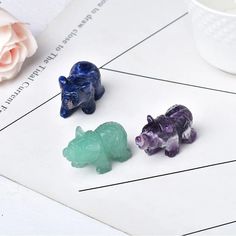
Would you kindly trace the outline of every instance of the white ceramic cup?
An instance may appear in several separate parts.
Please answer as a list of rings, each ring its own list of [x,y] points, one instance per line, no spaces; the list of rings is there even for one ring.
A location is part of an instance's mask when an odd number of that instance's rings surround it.
[[[210,64],[224,71],[234,74],[236,74],[236,0],[190,0],[190,6],[189,11],[191,18],[193,31],[196,44],[201,56]]]

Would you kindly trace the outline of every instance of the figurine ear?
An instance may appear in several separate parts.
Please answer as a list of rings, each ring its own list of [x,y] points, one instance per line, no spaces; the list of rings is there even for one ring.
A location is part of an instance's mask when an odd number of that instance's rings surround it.
[[[64,86],[67,82],[67,81],[66,77],[62,76],[60,76],[59,79],[59,83],[61,88],[65,87]]]
[[[147,118],[148,123],[150,123],[154,122],[154,118],[153,120],[152,116],[148,115]]]
[[[76,135],[74,136],[78,137],[82,137],[84,134],[85,133],[79,125],[76,129]]]

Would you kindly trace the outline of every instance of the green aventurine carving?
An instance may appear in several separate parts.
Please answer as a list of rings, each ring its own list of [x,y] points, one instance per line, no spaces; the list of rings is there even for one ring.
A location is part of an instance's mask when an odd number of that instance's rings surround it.
[[[98,173],[102,174],[107,172],[112,169],[112,161],[116,161],[123,162],[127,160],[131,157],[131,152],[128,146],[127,141],[127,134],[125,130],[119,123],[113,122],[108,122],[101,125],[94,131],[88,131],[84,132],[81,127],[77,127],[76,132],[76,136],[68,145],[63,151],[63,155],[70,161],[73,167],[81,168],[91,164],[95,166]]]

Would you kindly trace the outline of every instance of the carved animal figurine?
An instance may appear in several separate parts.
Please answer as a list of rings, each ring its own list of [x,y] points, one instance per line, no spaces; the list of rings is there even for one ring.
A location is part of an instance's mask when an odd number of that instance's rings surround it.
[[[140,135],[136,137],[135,141],[139,148],[144,150],[148,155],[152,155],[156,153],[162,149],[165,149],[165,155],[170,157],[174,157],[179,151],[180,143],[191,143],[195,141],[196,137],[196,131],[192,127],[192,122],[193,118],[191,113],[189,109],[182,105],[174,105],[163,115],[159,116],[154,120],[149,114],[147,117],[148,124],[144,126]]]
[[[101,98],[105,90],[101,83],[100,77],[101,77],[99,70],[93,63],[82,61],[75,64],[71,69],[69,77],[59,76],[59,82],[61,90],[61,99],[62,103],[61,106],[60,115],[64,118],[68,117],[76,110],[80,107],[85,114],[91,114],[95,111],[96,107],[95,101]]]
[[[96,167],[96,171],[101,174],[108,172],[112,169],[112,161],[116,161],[123,162],[127,160],[131,157],[131,152],[128,146],[127,141],[127,136],[126,132],[123,127],[119,124],[115,122],[108,122],[101,125],[94,131],[88,131],[84,132],[81,127],[77,127],[76,132],[76,136],[68,145],[64,150],[63,154],[71,163],[73,167],[81,168],[87,165],[93,165]]]

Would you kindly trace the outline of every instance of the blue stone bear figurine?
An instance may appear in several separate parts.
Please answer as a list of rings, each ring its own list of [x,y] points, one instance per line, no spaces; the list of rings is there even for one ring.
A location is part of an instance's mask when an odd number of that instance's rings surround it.
[[[101,85],[100,74],[99,69],[93,64],[89,62],[82,61],[75,64],[71,69],[69,77],[59,76],[59,82],[61,89],[61,99],[62,103],[61,106],[60,115],[64,118],[69,117],[73,112],[79,108],[81,108],[83,112],[87,114],[91,114],[95,111],[96,107],[95,101],[101,98],[105,91],[104,87]]]

